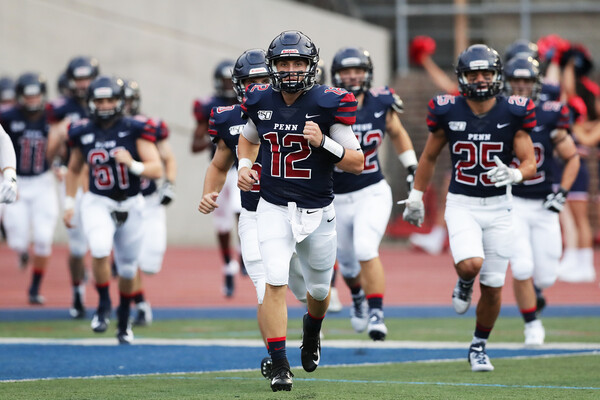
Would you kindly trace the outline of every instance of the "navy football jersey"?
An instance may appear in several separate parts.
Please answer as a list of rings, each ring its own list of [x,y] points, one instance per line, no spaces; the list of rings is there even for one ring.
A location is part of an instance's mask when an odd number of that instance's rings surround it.
[[[398,99],[393,90],[387,87],[372,89],[364,93],[363,106],[356,111],[356,122],[353,126],[353,130],[360,144],[364,154],[364,168],[362,174],[357,175],[342,171],[334,167],[334,193],[339,194],[353,192],[374,184],[378,182],[384,178],[378,156],[378,149],[382,142],[385,133],[386,123],[386,115]]]
[[[136,195],[140,192],[140,177],[129,172],[127,166],[116,163],[114,156],[116,149],[125,149],[129,151],[134,159],[139,160],[136,143],[138,137],[154,142],[156,138],[154,129],[150,124],[130,118],[124,116],[106,131],[90,120],[84,119],[71,124],[68,132],[69,144],[80,149],[85,161],[89,166],[89,190],[93,193],[120,201]]]
[[[193,107],[193,113],[195,118],[198,123],[204,122],[208,122],[210,118],[211,112],[214,107],[229,106],[233,105],[232,100],[228,98],[222,97],[215,96],[202,99],[195,99]],[[212,152],[211,157],[214,156],[215,149],[214,145],[211,150]]]
[[[495,187],[488,177],[487,172],[496,166],[493,159],[496,155],[506,164],[510,164],[513,158],[513,142],[515,134],[518,130],[524,130],[530,132],[536,123],[534,102],[529,99],[517,96],[506,97],[497,95],[494,107],[484,116],[476,116],[471,110],[463,96],[441,95],[430,100],[427,121],[428,128],[432,132],[442,129],[445,133],[448,142],[453,168],[449,192],[474,197],[488,197],[501,195],[506,193],[506,187]]]
[[[153,133],[155,137],[155,142],[157,143],[168,138],[169,134],[169,128],[163,120],[159,119],[153,119],[143,115],[139,114],[131,117],[132,118],[138,121],[148,124],[147,129],[147,133]],[[156,192],[157,188],[156,181],[152,179],[141,177],[140,188],[143,196],[148,196]]]
[[[74,97],[61,97],[48,103],[46,107],[49,123],[56,123],[69,116],[71,122],[74,122],[84,118],[88,118],[88,113],[87,108],[83,107]]]
[[[209,133],[215,146],[219,140],[223,140],[227,147],[231,150],[235,157],[235,166],[237,169],[238,159],[237,151],[239,136],[241,134],[246,123],[240,105],[231,106],[215,107],[211,112],[211,117],[209,120]],[[259,182],[255,183],[249,192],[241,191],[241,199],[242,207],[249,211],[256,211],[260,196],[261,154],[260,149],[257,158],[252,168],[258,172]]]
[[[332,174],[335,158],[326,150],[309,145],[302,133],[307,119],[318,124],[323,134],[329,136],[330,127],[334,124],[339,123],[352,126],[355,122],[357,104],[354,95],[343,89],[317,85],[301,94],[299,98],[291,105],[286,105],[281,94],[273,90],[271,86],[255,84],[248,87],[246,91],[246,98],[241,107],[246,114],[256,125],[261,143],[261,184],[260,195],[267,201],[273,204],[286,206],[288,202],[296,202],[299,208],[322,208],[333,202],[333,179]]]
[[[49,127],[45,111],[36,121],[30,121],[18,106],[14,106],[2,110],[0,114],[0,123],[11,139],[15,150],[17,175],[22,176],[35,176],[44,173],[49,167],[46,156]]]
[[[550,134],[556,129],[563,129],[568,130],[570,126],[569,118],[570,120],[569,110],[567,106],[559,102],[552,101],[538,103],[535,111],[536,115],[537,124],[532,130],[531,135],[535,152],[537,171],[534,176],[518,185],[513,186],[513,194],[520,197],[536,199],[544,199],[548,194],[553,192],[552,187],[554,179],[553,175],[556,170],[553,154],[554,147]],[[519,165],[519,160],[515,158],[511,166],[516,167]]]

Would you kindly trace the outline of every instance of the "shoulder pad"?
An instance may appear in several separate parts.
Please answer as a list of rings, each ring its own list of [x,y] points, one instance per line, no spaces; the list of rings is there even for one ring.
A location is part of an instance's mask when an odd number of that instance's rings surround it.
[[[563,106],[564,105],[560,102],[556,101],[547,101],[542,103],[542,110],[550,112],[560,112]]]
[[[431,112],[436,115],[442,115],[446,113],[450,110],[451,106],[456,103],[457,97],[453,95],[447,94],[443,94],[434,97],[430,100],[428,105]]]
[[[399,113],[403,113],[404,109],[403,102],[393,89],[387,86],[383,86],[385,87],[373,88],[368,91],[372,97],[378,99],[385,107],[391,107],[395,111]]]
[[[506,99],[508,103],[508,107],[510,111],[513,115],[520,116],[524,116],[529,113],[530,103],[533,104],[529,98],[513,95]]]
[[[71,122],[68,127],[68,135],[70,139],[71,139],[89,131],[92,124],[90,120],[86,118],[81,119],[76,121]]]

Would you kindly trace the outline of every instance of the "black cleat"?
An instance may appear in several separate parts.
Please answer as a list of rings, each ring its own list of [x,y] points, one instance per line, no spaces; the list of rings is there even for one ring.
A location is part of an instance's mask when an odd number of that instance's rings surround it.
[[[270,385],[273,392],[280,391],[291,391],[293,384],[292,377],[294,376],[290,371],[289,367],[284,366],[274,371],[273,371]]]
[[[131,345],[134,339],[134,335],[129,324],[125,330],[118,330],[117,334],[117,338],[120,345]]]
[[[136,305],[137,311],[136,317],[135,317],[133,322],[133,326],[148,326],[152,324],[153,318],[152,310],[150,304],[150,303],[144,301],[139,303]]]
[[[42,295],[36,294],[31,294],[30,292],[29,297],[29,304],[32,305],[42,305],[45,303],[45,299]]]
[[[305,328],[308,317],[308,313],[303,316],[303,333],[301,349],[301,360],[304,370],[308,372],[312,372],[318,367],[320,360],[321,353],[320,336],[318,331],[316,335],[312,336],[306,334],[306,330]]]
[[[81,296],[78,292],[74,297],[73,304],[69,311],[71,318],[76,319],[81,319],[85,318],[86,312],[85,308],[82,301]]]
[[[234,293],[234,276],[232,275],[225,275],[224,293],[227,298],[232,297]]]
[[[109,317],[110,311],[104,311],[98,310],[94,315],[91,323],[91,327],[94,332],[98,333],[102,333],[106,331],[110,322]]]
[[[272,368],[272,361],[271,357],[266,357],[262,359],[261,364],[261,373],[266,379],[270,379],[271,378]]]

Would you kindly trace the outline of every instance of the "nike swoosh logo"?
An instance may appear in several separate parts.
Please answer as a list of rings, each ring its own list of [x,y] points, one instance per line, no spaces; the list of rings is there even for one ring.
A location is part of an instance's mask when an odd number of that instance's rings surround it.
[[[317,350],[317,359],[313,362],[317,365],[319,365],[320,359],[320,352],[321,351]]]
[[[483,351],[483,347],[472,347],[472,350],[477,351]]]
[[[278,351],[283,349],[285,347],[281,347],[277,348],[274,348],[274,351]]]
[[[376,112],[374,113],[374,117],[377,118],[381,117],[385,112],[385,109],[384,111]]]
[[[533,128],[533,132],[534,131],[538,132],[543,130],[544,129],[544,125],[540,125],[542,126],[536,126]]]
[[[327,219],[327,221],[328,223],[334,220],[335,219],[335,215],[333,218],[329,219]]]
[[[497,129],[501,129],[511,124],[509,123],[499,124],[498,122],[497,127]]]
[[[310,115],[307,113],[305,116],[306,119],[309,119],[320,116],[320,114]]]
[[[128,136],[129,134],[130,133],[126,131],[124,132],[118,132],[118,137],[122,138]]]
[[[308,214],[312,214],[317,212],[318,211],[320,210],[307,210],[306,213]]]

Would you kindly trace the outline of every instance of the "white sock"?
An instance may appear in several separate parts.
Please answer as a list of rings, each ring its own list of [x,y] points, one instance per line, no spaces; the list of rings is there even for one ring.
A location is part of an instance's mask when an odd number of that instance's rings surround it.
[[[477,337],[473,336],[473,338],[471,344],[482,344],[486,345],[487,343],[487,339]]]

